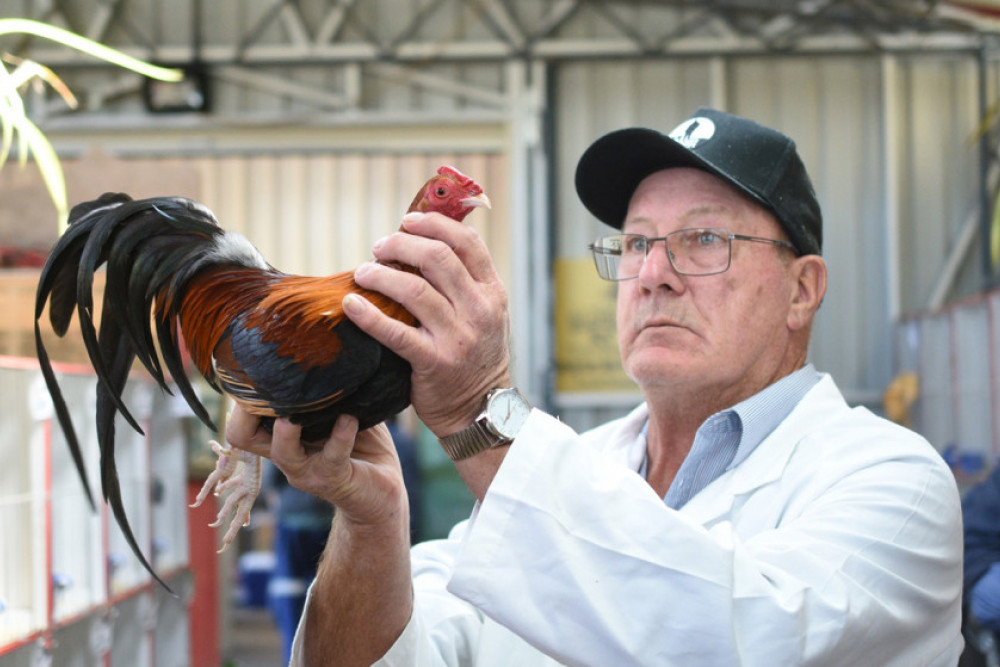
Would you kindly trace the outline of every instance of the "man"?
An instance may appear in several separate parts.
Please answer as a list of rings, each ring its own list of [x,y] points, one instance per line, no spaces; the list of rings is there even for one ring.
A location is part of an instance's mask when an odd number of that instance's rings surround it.
[[[375,244],[378,261],[357,270],[357,282],[402,302],[421,323],[411,328],[389,320],[355,296],[344,300],[351,319],[413,364],[413,404],[480,502],[449,539],[407,547],[405,494],[392,448],[382,428],[356,434],[356,422],[342,418],[320,453],[308,453],[287,421],[276,425],[272,441],[246,413],[236,412],[226,432],[233,444],[272,456],[293,483],[332,502],[339,509],[297,639],[296,664],[477,665],[954,665],[960,652],[961,518],[955,480],[929,444],[917,435],[845,403],[833,380],[805,363],[811,323],[826,290],[819,206],[791,139],[745,119],[704,108],[668,136],[646,129],[623,130],[598,139],[579,161],[576,183],[581,199],[598,218],[625,233],[601,238],[592,247],[601,277],[618,282],[617,328],[623,365],[647,400],[629,416],[580,435],[538,409],[517,420],[523,404],[511,389],[505,293],[481,239],[470,229],[436,215],[405,217],[405,231]],[[422,275],[402,274],[387,265],[393,260],[419,267]]]

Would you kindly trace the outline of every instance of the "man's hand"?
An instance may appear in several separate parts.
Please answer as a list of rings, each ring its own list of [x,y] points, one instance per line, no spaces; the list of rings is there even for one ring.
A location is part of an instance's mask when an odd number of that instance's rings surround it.
[[[301,428],[286,419],[276,419],[272,435],[259,428],[259,420],[237,406],[228,420],[226,431],[226,440],[234,446],[271,459],[293,486],[333,504],[344,518],[358,524],[377,524],[398,516],[406,497],[400,463],[388,429],[383,424],[358,433],[356,418],[343,416],[337,421],[329,438],[324,442],[307,447],[300,439]]]
[[[361,328],[405,359],[412,365],[412,403],[418,415],[431,431],[440,437],[466,428],[482,408],[487,391],[498,386],[509,386],[509,327],[506,292],[482,238],[470,227],[438,214],[407,214],[403,226],[407,233],[396,233],[379,241],[373,251],[378,262],[361,265],[354,276],[361,287],[381,292],[403,305],[419,320],[419,326],[411,327],[386,316],[355,294],[344,300],[345,314]],[[418,268],[419,274],[402,271],[390,265],[395,262]]]

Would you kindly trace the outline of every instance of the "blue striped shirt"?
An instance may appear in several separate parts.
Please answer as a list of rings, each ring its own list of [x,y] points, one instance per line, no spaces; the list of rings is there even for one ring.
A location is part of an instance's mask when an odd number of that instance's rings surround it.
[[[692,447],[676,474],[664,498],[665,504],[677,510],[714,480],[746,459],[757,446],[780,424],[822,376],[809,364],[733,407],[712,415],[698,428]],[[645,478],[646,472],[645,458],[639,471]],[[642,434],[644,438],[648,430],[648,420]]]

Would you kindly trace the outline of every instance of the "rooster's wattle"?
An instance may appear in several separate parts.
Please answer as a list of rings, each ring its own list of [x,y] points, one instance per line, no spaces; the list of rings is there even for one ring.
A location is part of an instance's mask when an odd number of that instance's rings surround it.
[[[364,430],[403,410],[410,402],[410,368],[407,362],[358,329],[342,312],[343,296],[356,291],[394,318],[410,323],[416,321],[399,303],[355,285],[352,270],[324,277],[291,276],[272,267],[244,236],[222,229],[212,213],[202,205],[177,196],[133,200],[123,193],[107,194],[72,208],[67,232],[57,241],[42,271],[36,296],[35,331],[38,361],[87,495],[92,499],[78,439],[42,340],[39,323],[47,301],[52,329],[62,337],[76,311],[82,336],[97,377],[97,423],[102,491],[128,543],[149,572],[159,580],[133,536],[123,505],[114,454],[115,415],[119,412],[136,431],[143,432],[120,397],[136,357],[165,391],[169,375],[196,415],[212,429],[216,428],[186,376],[181,351],[185,347],[198,370],[213,388],[229,396],[269,428],[276,417],[286,417],[303,426],[303,441],[325,439],[340,414],[354,415]],[[195,503],[203,501],[211,490],[229,492],[215,525],[232,516],[223,549],[247,520],[260,483],[260,458],[212,442],[220,461]],[[479,184],[451,167],[444,166],[421,188],[408,211],[436,211],[460,221],[475,207],[489,204]],[[93,274],[104,263],[107,274],[99,329],[93,323]]]

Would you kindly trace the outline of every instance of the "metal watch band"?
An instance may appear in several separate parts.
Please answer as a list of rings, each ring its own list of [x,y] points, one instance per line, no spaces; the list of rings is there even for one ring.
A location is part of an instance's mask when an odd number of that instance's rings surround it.
[[[498,445],[505,443],[505,439],[491,432],[488,427],[477,419],[473,424],[456,433],[440,438],[439,441],[446,454],[454,461],[462,460]]]

